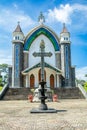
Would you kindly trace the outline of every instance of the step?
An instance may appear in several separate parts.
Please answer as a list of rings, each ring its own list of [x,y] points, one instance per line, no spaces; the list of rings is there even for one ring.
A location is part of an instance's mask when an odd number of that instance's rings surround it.
[[[59,99],[84,99],[84,97],[80,90],[78,89],[80,88],[75,87],[73,88],[54,88],[53,92],[54,90],[54,94],[57,94]],[[4,97],[3,96],[3,100],[27,100],[28,99],[28,95],[31,94],[30,88],[9,88]]]

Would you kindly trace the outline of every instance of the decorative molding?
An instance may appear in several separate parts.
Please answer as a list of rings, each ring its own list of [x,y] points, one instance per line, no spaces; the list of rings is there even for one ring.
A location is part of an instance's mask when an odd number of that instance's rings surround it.
[[[16,43],[20,43],[24,44],[24,41],[20,40],[12,40],[13,45],[14,44]]]
[[[23,71],[22,70],[22,74],[26,74],[30,71],[36,68],[42,67],[41,66],[41,64],[39,63],[30,68],[28,68]],[[56,68],[57,67],[54,67],[45,62],[44,65],[44,66],[53,70],[57,72],[55,73],[60,73],[61,75],[61,70]]]
[[[29,54],[29,51],[24,50],[23,53],[25,53]]]
[[[30,35],[25,42],[24,46],[24,50],[29,50],[30,47],[32,43],[38,36],[42,34],[49,38],[49,39],[52,43],[54,47],[55,51],[59,51],[60,49],[59,44],[57,40],[53,34],[51,33],[53,32],[51,32],[47,29],[43,27],[40,28],[36,30],[34,30],[36,31],[31,34]]]
[[[55,51],[55,54],[60,54],[62,52],[58,51]]]
[[[63,41],[65,40],[61,41],[60,39],[60,45],[63,44],[70,44],[72,42],[70,41]]]

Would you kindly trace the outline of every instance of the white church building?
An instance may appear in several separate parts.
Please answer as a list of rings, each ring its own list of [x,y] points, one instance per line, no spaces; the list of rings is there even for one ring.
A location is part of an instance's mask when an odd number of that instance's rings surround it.
[[[49,57],[44,57],[44,79],[46,82],[47,87],[53,88],[62,87],[75,87],[75,69],[71,64],[71,48],[70,33],[68,32],[66,27],[65,24],[64,24],[61,32],[59,36],[49,27],[44,25],[44,17],[42,13],[41,13],[39,18],[39,22],[40,22],[38,25],[28,32],[27,36],[24,36],[24,33],[23,33],[19,23],[18,24],[14,32],[13,31],[12,49],[12,73],[12,88],[16,88],[25,87],[34,88],[38,87],[39,83],[41,80],[41,57],[35,57],[34,58],[33,53],[36,52],[40,53],[40,45],[43,40],[45,47],[44,51],[47,52],[51,52],[53,56]]]

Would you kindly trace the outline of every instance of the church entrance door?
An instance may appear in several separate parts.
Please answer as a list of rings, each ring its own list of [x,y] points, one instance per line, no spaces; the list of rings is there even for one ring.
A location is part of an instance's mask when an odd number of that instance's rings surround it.
[[[52,73],[50,76],[50,86],[53,90],[54,86],[54,75]]]
[[[38,79],[40,83],[41,80],[41,69],[40,69],[38,75]],[[44,79],[46,82],[46,71],[44,69]]]
[[[35,80],[35,78],[33,74],[31,74],[30,79],[30,88],[34,88]]]

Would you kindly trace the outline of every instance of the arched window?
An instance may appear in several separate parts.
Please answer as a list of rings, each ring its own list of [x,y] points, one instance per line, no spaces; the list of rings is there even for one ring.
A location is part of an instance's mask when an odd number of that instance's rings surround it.
[[[17,40],[17,36],[15,36],[15,40]]]
[[[18,35],[18,39],[19,41],[19,37]]]
[[[33,74],[31,74],[30,77],[30,88],[34,88],[35,80],[35,78]]]
[[[19,36],[15,36],[15,40],[19,40]]]
[[[54,75],[52,73],[50,76],[50,87],[53,88],[54,88]]]
[[[40,83],[41,80],[41,69],[40,69],[38,75],[38,79]],[[46,71],[44,69],[44,79],[46,82]]]

